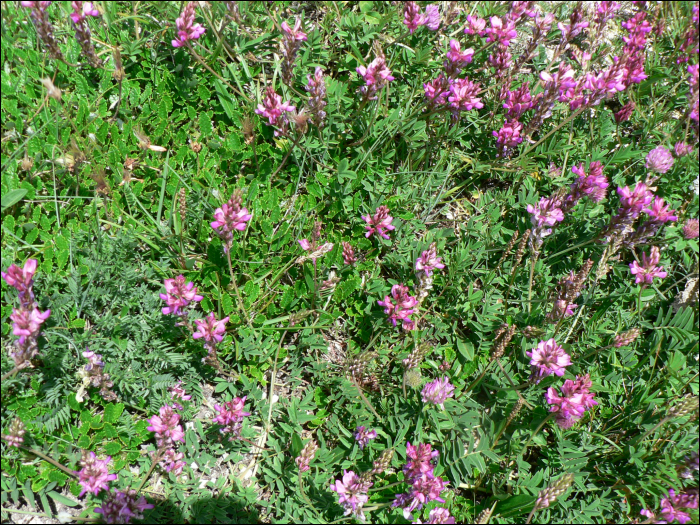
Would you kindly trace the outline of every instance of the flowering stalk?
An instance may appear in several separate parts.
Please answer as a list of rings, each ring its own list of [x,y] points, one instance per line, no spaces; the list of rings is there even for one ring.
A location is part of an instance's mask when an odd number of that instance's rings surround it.
[[[117,399],[116,394],[111,390],[113,383],[110,378],[109,374],[104,373],[105,364],[102,359],[102,356],[91,351],[84,351],[83,355],[89,362],[77,373],[82,379],[82,384],[76,396],[78,403],[83,402],[85,386],[90,385],[99,389],[99,393],[105,401],[110,402]]]
[[[91,40],[91,33],[87,21],[87,16],[100,17],[99,11],[93,7],[92,2],[72,1],[71,3],[73,10],[70,16],[75,30],[75,36],[80,46],[83,53],[87,58],[90,64],[94,67],[102,67],[102,61],[97,55]]]
[[[326,114],[324,109],[327,104],[326,86],[322,68],[316,67],[314,75],[307,75],[308,84],[304,86],[309,95],[309,100],[308,107],[313,123],[319,128],[323,128],[325,124]]]
[[[294,62],[302,41],[307,41],[307,34],[301,30],[301,20],[297,19],[293,28],[286,22],[282,22],[281,27],[283,32],[281,46],[281,51],[284,58],[281,65],[282,75],[282,80],[285,85],[291,86],[293,78],[293,71],[295,66]]]
[[[40,40],[43,42],[52,58],[60,60],[64,60],[63,56],[54,37],[54,29],[48,19],[46,10],[52,2],[48,1],[21,1],[20,6],[31,9],[30,16]]]
[[[156,451],[153,455],[153,465],[159,462],[166,472],[172,472],[176,475],[180,474],[185,464],[183,460],[184,454],[175,452],[175,446],[177,442],[184,442],[184,432],[180,423],[180,415],[176,410],[175,406],[165,405],[159,409],[159,415],[155,415],[147,420],[150,424],[146,429],[155,433],[155,437],[158,447]]]
[[[359,90],[363,97],[363,104],[368,101],[377,99],[377,94],[383,87],[388,86],[389,82],[394,80],[391,70],[388,68],[385,57],[379,50],[375,59],[367,67],[361,66],[356,68],[357,73],[364,79],[365,83]]]
[[[589,392],[592,383],[588,374],[584,376],[577,376],[575,380],[566,380],[561,388],[562,395],[560,396],[553,387],[549,388],[545,396],[547,401],[550,405],[550,412],[553,412],[557,423],[562,429],[567,429],[572,427],[583,415],[587,410],[598,404],[593,398],[595,394]]]
[[[177,35],[179,36],[171,42],[172,46],[176,48],[181,47],[188,43],[191,40],[199,39],[204,34],[206,30],[201,24],[194,23],[195,13],[195,2],[187,2],[180,17],[176,19]]]

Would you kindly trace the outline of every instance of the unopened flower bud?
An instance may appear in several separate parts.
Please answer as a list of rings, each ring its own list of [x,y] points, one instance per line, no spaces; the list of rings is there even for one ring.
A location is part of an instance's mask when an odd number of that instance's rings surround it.
[[[535,510],[546,508],[556,501],[561,495],[563,495],[572,483],[574,478],[572,474],[568,473],[539,493],[535,505]]]
[[[317,443],[312,439],[304,446],[300,454],[295,460],[299,468],[299,473],[304,472],[310,470],[310,463],[319,447]]]
[[[675,405],[675,406],[668,410],[667,417],[672,418],[680,418],[688,415],[692,413],[697,411],[699,404],[697,395],[694,396],[686,397]]]
[[[19,447],[24,441],[23,437],[26,431],[25,426],[19,418],[15,418],[11,424],[9,428],[8,434],[2,434],[1,438],[7,441],[9,446],[14,447]]]
[[[380,455],[378,459],[374,461],[373,465],[373,469],[371,471],[372,475],[376,475],[384,473],[390,465],[394,454],[394,449],[385,449]]]
[[[613,346],[616,348],[627,346],[633,343],[639,336],[641,332],[639,328],[634,328],[620,334],[616,335],[615,340]]]

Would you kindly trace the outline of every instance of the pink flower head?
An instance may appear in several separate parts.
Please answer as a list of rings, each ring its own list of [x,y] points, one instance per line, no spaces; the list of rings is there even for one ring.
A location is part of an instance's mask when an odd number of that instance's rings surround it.
[[[425,7],[425,13],[421,15],[418,23],[425,26],[429,29],[433,31],[437,31],[440,25],[440,21],[439,8],[437,4],[431,4]]]
[[[174,407],[167,405],[163,405],[159,410],[159,415],[154,415],[147,421],[151,424],[147,428],[147,430],[154,432],[159,449],[171,448],[175,442],[184,442],[184,432],[180,424],[180,414],[177,413]]]
[[[633,190],[626,186],[624,188],[618,187],[617,192],[620,198],[622,207],[627,209],[635,216],[642,212],[643,208],[651,203],[653,196],[651,192],[643,182],[638,182]]]
[[[659,517],[663,519],[663,523],[670,523],[677,521],[682,524],[688,523],[691,519],[689,514],[680,509],[694,509],[698,508],[698,502],[697,495],[692,496],[687,494],[676,494],[675,489],[669,489],[669,493],[668,498],[661,499],[661,508]],[[656,523],[662,523],[660,521]]]
[[[362,450],[368,445],[370,440],[376,439],[378,433],[374,430],[368,430],[363,426],[359,426],[355,429],[354,436],[355,440],[357,441],[360,448]]]
[[[76,24],[86,20],[87,16],[97,17],[101,16],[100,15],[99,11],[93,6],[92,2],[72,1],[71,4],[73,11],[70,15],[71,20]]]
[[[18,291],[21,303],[27,305],[33,302],[34,297],[32,289],[33,287],[33,278],[37,268],[38,263],[36,259],[28,259],[22,269],[13,263],[6,272],[1,272],[2,278],[6,281],[8,285],[13,287]]]
[[[95,495],[98,495],[100,491],[104,490],[109,491],[109,482],[117,479],[117,474],[108,474],[108,465],[111,461],[110,455],[104,460],[97,460],[94,452],[83,451],[81,463],[83,468],[78,472],[78,483],[82,486],[82,490],[79,495],[81,498],[86,492],[91,492]]]
[[[18,448],[24,441],[24,434],[26,433],[26,429],[24,424],[19,418],[15,418],[10,425],[8,430],[8,434],[2,434],[1,438],[7,441],[8,446]]]
[[[300,41],[307,41],[307,34],[301,30],[301,20],[296,18],[295,24],[293,28],[290,27],[286,21],[281,23],[281,27],[284,32],[288,35],[295,40]]]
[[[407,442],[407,462],[403,469],[407,482],[412,484],[412,480],[425,476],[432,477],[433,469],[439,455],[438,450],[432,450],[431,444],[420,444],[414,446]]]
[[[154,504],[148,504],[144,497],[138,497],[136,490],[129,490],[125,492],[120,491],[110,492],[104,501],[101,507],[95,508],[95,512],[103,515],[103,520],[107,523],[119,523],[128,524],[133,519],[140,520],[144,518],[143,513],[145,510],[154,508]]]
[[[351,265],[357,261],[354,251],[353,247],[347,242],[342,242],[343,249],[342,253],[344,262],[347,265]]]
[[[42,325],[50,315],[51,311],[47,310],[44,312],[39,311],[36,307],[29,309],[14,309],[10,317],[13,322],[13,334],[19,337],[19,342],[21,345],[25,343],[27,339],[34,339],[38,337]]]
[[[594,202],[599,202],[604,199],[609,185],[607,178],[603,174],[603,168],[601,162],[595,161],[589,164],[588,172],[585,171],[583,163],[572,167],[572,172],[578,176],[577,180],[571,187],[571,191],[570,196],[575,199],[587,196]]]
[[[630,101],[621,108],[621,109],[614,113],[614,119],[618,124],[629,120],[634,112],[636,106],[634,102]]]
[[[180,17],[176,19],[176,26],[178,30],[178,38],[172,40],[172,46],[176,48],[184,46],[189,40],[199,39],[204,34],[206,30],[203,26],[194,23],[195,13],[195,2],[188,2],[185,6]]]
[[[690,219],[683,225],[683,234],[685,239],[694,239],[699,237],[700,233],[700,222],[696,219]]]
[[[166,472],[171,472],[176,476],[182,473],[185,463],[183,460],[184,456],[184,452],[176,453],[174,449],[166,449],[163,454],[163,458],[160,463]]]
[[[465,34],[478,34],[479,36],[483,36],[486,34],[485,30],[486,24],[486,20],[481,18],[470,15],[466,17],[467,24],[464,30]]]
[[[413,330],[414,324],[410,317],[414,312],[414,308],[417,304],[417,299],[409,294],[408,288],[402,284],[398,284],[393,286],[391,291],[392,297],[386,296],[383,301],[378,301],[379,305],[384,307],[384,312],[389,316],[389,320],[395,327],[398,321],[402,321],[402,327],[406,330]]]
[[[443,377],[443,378],[434,380],[434,381],[426,384],[421,392],[423,403],[431,403],[439,406],[441,410],[444,410],[444,403],[447,398],[453,397],[454,386],[449,381],[448,377]]]
[[[504,109],[508,109],[508,117],[517,119],[524,113],[533,107],[535,101],[534,101],[529,89],[529,82],[525,82],[521,87],[516,90],[507,92],[506,99],[503,105]]]
[[[577,376],[575,380],[566,380],[561,388],[562,395],[560,397],[554,388],[550,387],[546,394],[546,400],[551,406],[549,411],[555,413],[556,421],[559,426],[564,429],[568,429],[589,409],[598,404],[593,398],[595,394],[590,393],[590,388],[592,385],[588,374],[584,376]]]
[[[357,73],[364,79],[367,85],[382,84],[395,79],[391,74],[391,70],[388,69],[385,58],[383,56],[379,56],[372,61],[367,67],[363,66],[360,66],[356,68]]]
[[[521,123],[517,120],[506,120],[503,126],[500,130],[492,132],[501,151],[501,155],[505,155],[508,150],[522,143],[523,139],[520,134],[523,127]]]
[[[650,207],[643,209],[644,213],[648,214],[653,221],[659,223],[665,223],[670,221],[674,222],[678,220],[677,216],[673,215],[673,210],[669,209],[668,205],[665,205],[664,201],[665,200],[657,196],[654,199]]]
[[[447,82],[443,74],[441,72],[438,77],[427,83],[423,84],[425,95],[428,100],[430,106],[439,106],[445,104],[447,96],[449,92],[446,88]]]
[[[511,20],[506,20],[505,26],[502,19],[496,16],[491,16],[490,21],[491,27],[486,29],[485,33],[487,36],[487,42],[497,42],[504,47],[508,47],[511,40],[517,37],[517,32],[515,29],[515,23]]]
[[[24,1],[24,0],[20,2],[21,7],[36,9],[43,11],[53,2],[49,1]]]
[[[468,111],[474,109],[479,109],[483,108],[483,104],[478,96],[480,89],[479,83],[472,82],[467,78],[460,78],[456,79],[450,79],[449,83],[450,96],[447,98],[454,114],[460,111]]]
[[[536,206],[530,205],[527,206],[527,211],[532,215],[531,220],[532,224],[539,228],[546,226],[553,226],[564,220],[564,215],[560,207],[560,202],[554,198],[546,198],[542,197]]]
[[[243,398],[236,397],[231,401],[225,402],[221,405],[215,404],[214,407],[218,414],[212,421],[223,426],[228,426],[243,421],[244,417],[251,415],[243,410],[247,396],[241,397]]]
[[[420,24],[420,8],[416,1],[408,1],[404,3],[404,18],[403,22],[409,30],[410,34],[414,32]]]
[[[422,270],[428,276],[432,275],[433,270],[446,268],[442,262],[442,258],[437,256],[436,245],[434,242],[428,250],[422,252],[421,256],[417,259],[415,268],[417,272]]]
[[[438,476],[422,476],[412,480],[412,485],[408,493],[399,496],[391,506],[403,507],[404,519],[412,519],[412,511],[422,509],[423,505],[432,501],[438,501],[444,504],[444,500],[440,496],[441,492],[445,489],[446,484],[442,478]]]
[[[653,279],[656,278],[662,279],[667,276],[667,272],[663,271],[663,266],[657,266],[660,260],[659,247],[653,246],[648,257],[645,253],[642,253],[642,265],[635,261],[629,265],[631,274],[636,276],[635,283],[638,284],[649,285],[653,283]]]
[[[389,215],[390,210],[385,206],[379,206],[376,210],[374,215],[360,216],[367,223],[365,227],[368,232],[364,235],[368,238],[375,233],[386,239],[390,238],[388,234],[384,231],[391,231],[395,229],[395,226],[391,225],[393,217]]]
[[[674,146],[674,150],[676,157],[682,157],[690,154],[693,149],[692,145],[684,143],[679,141]]]
[[[182,313],[180,309],[185,307],[192,301],[197,302],[202,301],[203,297],[197,294],[197,289],[192,282],[185,282],[185,276],[181,275],[173,279],[165,279],[164,286],[165,284],[166,294],[160,294],[160,298],[166,302],[168,306],[161,309],[164,315],[174,314],[172,315],[181,315]]]
[[[426,524],[455,524],[455,518],[451,516],[449,510],[445,508],[441,507],[436,507],[430,511],[428,521],[424,522]]]
[[[254,112],[268,119],[268,125],[273,126],[278,125],[278,121],[283,112],[291,112],[296,110],[295,106],[290,105],[288,101],[282,104],[282,99],[280,95],[279,96],[271,85],[266,88],[266,95],[262,102]]]
[[[342,480],[336,480],[335,483],[330,485],[330,490],[337,492],[339,499],[339,504],[345,508],[345,515],[353,514],[364,521],[364,515],[362,511],[363,505],[368,501],[367,490],[372,486],[372,482],[363,482],[360,477],[352,471],[348,471],[344,470],[344,474]]]
[[[671,169],[674,163],[673,155],[665,148],[662,145],[649,152],[646,158],[646,167],[653,172],[661,174],[665,173]]]
[[[228,202],[216,209],[214,215],[215,221],[210,223],[211,227],[217,232],[224,242],[224,251],[227,252],[232,244],[234,231],[244,231],[252,216],[247,209],[242,207],[242,200],[240,191],[235,190]]]
[[[555,339],[552,338],[546,341],[542,340],[533,350],[525,353],[531,358],[530,364],[533,368],[533,378],[538,382],[543,378],[549,375],[554,374],[558,376],[563,376],[565,372],[565,367],[572,364],[570,357],[561,346],[556,343]]]
[[[202,319],[196,319],[197,330],[193,335],[194,339],[204,338],[207,343],[221,342],[226,333],[225,324],[230,320],[228,316],[218,321],[216,319],[213,312],[210,312],[206,318]]]
[[[192,395],[186,395],[185,389],[181,385],[183,381],[178,381],[177,383],[169,388],[169,391],[173,400],[180,399],[184,401],[192,400]]]
[[[298,242],[303,250],[308,251],[310,251],[312,247],[311,248],[311,243],[306,239],[299,239]]]
[[[452,62],[458,65],[468,64],[472,61],[474,53],[474,48],[468,48],[463,51],[462,52],[460,42],[454,39],[450,39],[450,49],[447,53],[447,58]]]

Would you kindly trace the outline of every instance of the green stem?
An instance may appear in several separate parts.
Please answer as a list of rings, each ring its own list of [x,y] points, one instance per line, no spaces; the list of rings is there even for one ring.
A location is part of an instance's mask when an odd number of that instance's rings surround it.
[[[22,369],[18,366],[15,366],[14,368],[5,374],[0,378],[0,381],[5,381],[7,378],[16,373]]]
[[[22,445],[19,445],[19,449],[20,448],[42,459],[55,466],[67,474],[75,478],[77,475],[74,471],[70,470],[66,467],[59,463],[55,460],[47,456],[38,450],[32,449]]]
[[[280,348],[285,337],[287,332],[283,332],[281,336],[276,350],[272,373],[271,378],[270,391],[269,389],[268,399],[270,404],[269,406],[267,422],[266,428],[266,432],[269,433],[271,420],[272,416],[274,389],[276,378],[277,366]]]
[[[372,406],[371,404],[362,391],[361,387],[358,385],[354,378],[351,375],[351,379],[353,383],[358,390],[358,392],[361,398],[366,405],[379,421],[381,421],[381,417],[379,415]]]
[[[147,481],[150,477],[157,464],[159,463],[162,452],[161,450],[158,450],[154,456],[152,464],[147,473],[136,490],[137,495],[139,493]]]
[[[546,423],[551,420],[554,416],[554,414],[550,414],[545,418],[533,433],[525,444],[522,451],[523,457],[526,450],[530,443]]]
[[[531,312],[532,298],[532,289],[534,276],[534,272],[536,263],[539,256],[539,252],[532,256],[531,261],[531,266],[529,279],[528,296],[528,316]]]
[[[229,269],[230,273],[231,281],[233,285],[237,298],[237,303],[239,311],[249,327],[252,327],[251,321],[246,313],[242,298],[238,289],[232,266],[232,263],[230,253],[230,247],[226,252]]]

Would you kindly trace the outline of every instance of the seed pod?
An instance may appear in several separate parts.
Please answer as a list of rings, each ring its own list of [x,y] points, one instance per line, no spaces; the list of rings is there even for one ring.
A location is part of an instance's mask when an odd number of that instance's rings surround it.
[[[373,469],[371,471],[372,475],[376,475],[384,473],[390,465],[394,454],[394,449],[385,449],[380,455],[378,459],[374,461],[373,465]]]
[[[546,508],[556,501],[561,495],[563,495],[572,483],[574,478],[573,474],[566,473],[558,480],[550,485],[539,493],[535,505],[535,510]]]
[[[519,236],[519,232],[515,231],[505,250],[498,262],[497,269],[499,268],[505,259],[511,252],[517,241]]]
[[[672,418],[680,418],[690,414],[694,412],[697,412],[699,404],[698,400],[698,396],[693,396],[687,397],[678,402],[675,406],[668,410],[667,417]]]
[[[521,238],[516,252],[515,257],[514,263],[510,275],[512,276],[517,268],[519,266],[523,256],[527,242],[531,234],[531,229],[527,229],[523,234]]]
[[[497,332],[496,335],[494,345],[491,352],[491,361],[501,357],[516,331],[515,325],[504,324]]]

